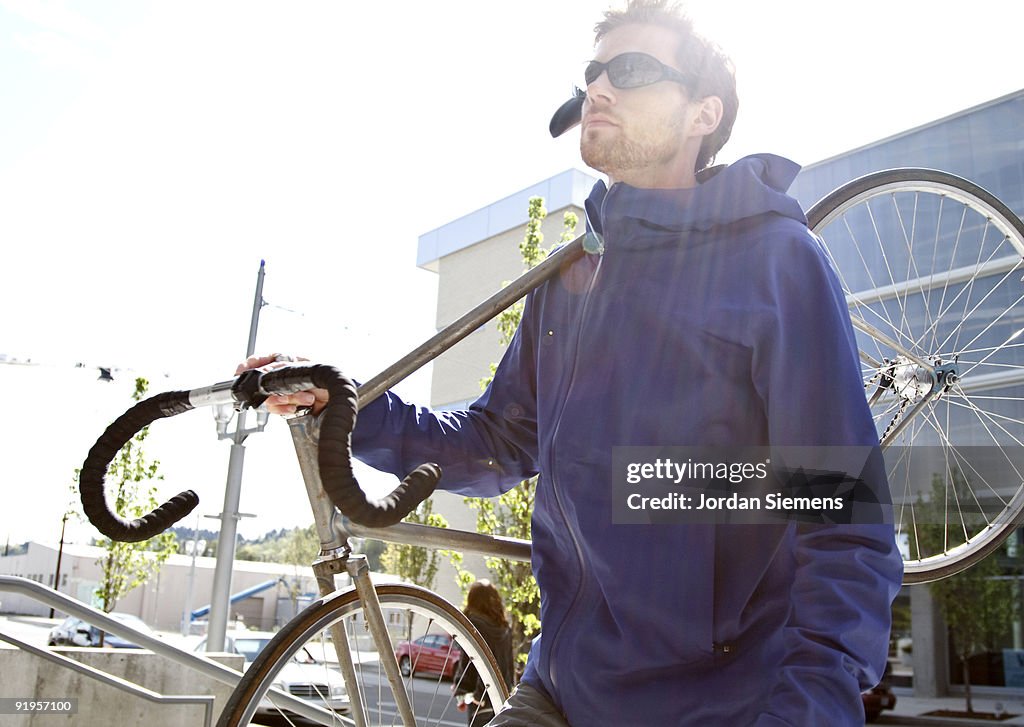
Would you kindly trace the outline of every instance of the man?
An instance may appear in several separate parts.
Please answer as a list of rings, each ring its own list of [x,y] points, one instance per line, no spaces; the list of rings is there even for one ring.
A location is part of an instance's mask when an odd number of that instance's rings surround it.
[[[612,448],[628,446],[874,446],[878,440],[864,397],[845,301],[819,242],[810,234],[798,204],[784,193],[799,168],[784,159],[763,155],[699,174],[727,140],[738,106],[729,61],[666,2],[634,0],[624,12],[609,12],[597,28],[595,59],[587,69],[580,149],[586,163],[608,175],[586,202],[588,226],[601,240],[599,247],[528,297],[522,323],[485,394],[465,412],[434,412],[410,406],[389,393],[362,409],[353,438],[353,452],[372,466],[403,476],[425,460],[441,464],[444,490],[491,497],[540,472],[533,526],[533,566],[542,591],[542,635],[533,645],[522,683],[491,725],[638,725],[852,725],[864,722],[859,693],[879,680],[886,661],[890,605],[902,577],[891,524],[817,525],[784,521],[754,525],[675,524],[613,525]],[[286,414],[298,406],[322,406],[323,392],[304,392],[271,400],[271,410]]]

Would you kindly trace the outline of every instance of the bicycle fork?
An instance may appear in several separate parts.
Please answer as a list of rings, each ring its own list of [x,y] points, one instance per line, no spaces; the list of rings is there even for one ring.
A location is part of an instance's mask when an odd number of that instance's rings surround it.
[[[346,538],[339,534],[334,527],[335,508],[321,485],[317,458],[318,452],[319,428],[315,417],[308,414],[289,419],[289,425],[300,468],[314,516],[315,525],[321,544],[320,555],[312,566],[321,597],[326,597],[336,591],[335,576],[343,571],[348,573],[362,602],[364,615],[394,697],[404,727],[415,727],[415,717],[401,675],[376,591],[371,581],[369,568],[364,555],[352,555]],[[342,623],[338,622],[331,626],[331,634],[341,671],[347,687],[352,717],[358,727],[367,727],[368,719],[356,676],[347,634]]]

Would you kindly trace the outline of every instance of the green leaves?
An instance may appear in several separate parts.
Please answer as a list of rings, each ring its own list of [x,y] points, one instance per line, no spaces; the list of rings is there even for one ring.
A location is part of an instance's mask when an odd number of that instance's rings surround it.
[[[972,709],[966,662],[971,656],[999,648],[1011,623],[1015,620],[1017,605],[1015,596],[1016,580],[1006,578],[998,556],[1002,551],[998,550],[959,574],[929,584],[929,588],[949,629],[953,648],[963,665],[968,712]],[[955,466],[946,478],[933,475],[930,498],[919,497],[915,506],[916,524],[911,533],[911,554],[940,552],[964,544],[967,532],[977,532],[976,526],[984,521],[984,515],[968,505],[974,499],[969,478]]]
[[[105,612],[111,612],[118,601],[135,588],[147,582],[170,556],[177,551],[176,535],[168,531],[140,543],[124,543],[102,538],[96,544],[107,551],[97,562],[101,567],[101,580],[95,594]],[[141,517],[158,506],[156,483],[164,478],[159,472],[159,461],[147,459],[142,445],[150,432],[146,426],[125,444],[112,461],[106,473],[107,487],[114,486],[114,511],[122,517],[130,519]],[[149,385],[147,379],[138,376],[132,398],[136,403],[145,397]],[[74,477],[77,484],[81,472],[76,469]]]
[[[529,563],[492,558],[485,561],[490,573],[490,579],[499,591],[511,618],[515,652],[520,663],[524,664],[532,639],[540,630],[540,594]],[[477,511],[477,530],[482,533],[531,540],[531,520],[538,478],[533,478],[495,499],[463,498],[466,504]],[[541,226],[547,214],[542,196],[529,199],[527,229],[519,247],[526,272],[544,260],[551,251],[544,248]],[[497,317],[497,326],[503,347],[509,344],[520,324],[525,304],[520,300]],[[574,239],[578,218],[572,211],[564,214],[560,243],[566,243]],[[458,580],[464,592],[475,579],[473,574],[462,569],[462,557],[455,554],[450,558],[458,573]],[[491,363],[489,376],[481,380],[481,388],[487,388],[494,375],[497,366]]]
[[[540,630],[540,594],[529,563],[498,558],[488,558],[485,562],[490,572],[490,579],[500,593],[510,617],[513,634],[513,648],[518,660],[524,664],[533,638]],[[466,504],[477,511],[477,528],[479,532],[529,540],[531,536],[531,520],[538,478],[531,478],[495,499],[463,498]],[[461,560],[457,563],[452,560],[459,572],[459,581],[465,590],[475,579],[472,573],[461,569]]]
[[[433,589],[442,553],[424,547],[392,543],[388,543],[381,556],[381,563],[384,571],[401,577],[416,584],[429,589]],[[428,525],[447,529],[448,523],[442,515],[433,512],[433,503],[431,498],[427,498],[412,512],[403,521]]]

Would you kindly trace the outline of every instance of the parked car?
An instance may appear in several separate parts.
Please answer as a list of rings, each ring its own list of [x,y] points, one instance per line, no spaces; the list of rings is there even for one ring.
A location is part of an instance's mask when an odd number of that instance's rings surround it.
[[[53,646],[59,645],[68,646],[93,647],[100,646],[100,635],[103,633],[103,646],[115,648],[143,648],[134,643],[108,632],[103,632],[98,628],[77,617],[69,616],[62,623],[51,630],[48,637],[48,645]],[[133,614],[114,612],[107,615],[130,627],[151,636],[158,636],[145,622]]]
[[[397,644],[395,653],[403,676],[410,676],[418,672],[427,672],[439,674],[446,678],[454,679],[463,652],[450,635],[433,633],[425,635],[412,641],[402,641]]]
[[[297,697],[338,713],[347,713],[351,707],[341,672],[326,662],[322,656],[318,659],[305,645],[295,655],[292,660],[281,669],[274,686]],[[244,657],[243,671],[248,668],[273,637],[272,632],[240,631],[226,635],[224,651],[240,655]],[[263,717],[280,714],[283,710],[276,709],[271,702],[265,698],[257,709],[257,716]],[[195,652],[205,652],[207,641],[204,637],[195,648]]]

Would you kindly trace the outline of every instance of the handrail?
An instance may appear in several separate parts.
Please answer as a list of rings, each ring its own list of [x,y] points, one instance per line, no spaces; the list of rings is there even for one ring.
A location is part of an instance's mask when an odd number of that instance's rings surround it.
[[[241,673],[197,654],[180,649],[146,633],[137,630],[113,618],[101,611],[26,578],[15,576],[0,576],[0,592],[10,592],[22,595],[66,613],[83,619],[96,626],[154,652],[177,663],[234,688],[242,677]],[[267,692],[278,706],[320,723],[326,720],[337,719],[337,715],[279,689],[272,688]]]
[[[122,691],[158,704],[201,704],[204,708],[204,727],[210,727],[212,720],[214,697],[210,695],[163,695],[124,679],[107,673],[86,664],[81,663],[60,654],[29,644],[0,631],[0,639],[9,643],[18,648],[63,667],[77,672]]]

